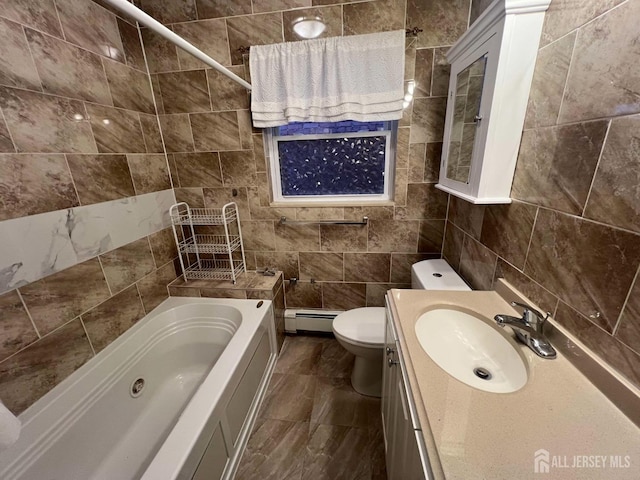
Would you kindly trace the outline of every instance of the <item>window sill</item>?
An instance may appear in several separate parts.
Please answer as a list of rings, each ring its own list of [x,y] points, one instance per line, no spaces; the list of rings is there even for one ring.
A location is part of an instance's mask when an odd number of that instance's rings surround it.
[[[335,201],[335,202],[330,201],[322,202],[270,202],[270,207],[284,208],[288,207],[293,208],[320,208],[343,207],[363,207],[361,208],[370,207],[394,207],[396,202],[388,200],[386,201],[356,202]]]

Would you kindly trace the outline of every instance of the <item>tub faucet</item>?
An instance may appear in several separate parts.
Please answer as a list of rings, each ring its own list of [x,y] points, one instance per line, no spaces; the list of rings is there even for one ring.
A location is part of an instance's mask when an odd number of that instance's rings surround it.
[[[543,327],[550,314],[544,316],[537,310],[528,305],[517,302],[512,302],[512,306],[520,306],[523,310],[523,314],[521,318],[500,314],[494,317],[499,326],[503,327],[508,324],[513,330],[519,340],[526,345],[538,355],[543,358],[550,359],[556,358],[557,353],[543,333]]]

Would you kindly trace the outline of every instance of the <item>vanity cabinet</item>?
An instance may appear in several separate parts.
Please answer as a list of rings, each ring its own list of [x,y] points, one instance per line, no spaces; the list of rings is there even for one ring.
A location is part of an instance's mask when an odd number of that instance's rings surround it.
[[[424,480],[432,478],[430,467],[427,460],[426,449],[408,385],[406,378],[406,372],[401,363],[401,354],[400,347],[390,314],[389,308],[387,307],[382,397],[382,416],[385,446],[387,475],[389,480]]]
[[[510,192],[513,179],[545,12],[551,0],[495,0],[446,54],[451,68],[439,182],[435,187],[476,204],[490,204],[511,203]]]

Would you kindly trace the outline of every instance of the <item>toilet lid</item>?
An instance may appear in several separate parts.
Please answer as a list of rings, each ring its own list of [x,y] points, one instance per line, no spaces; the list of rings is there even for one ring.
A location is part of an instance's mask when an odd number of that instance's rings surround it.
[[[361,344],[372,345],[383,345],[385,341],[385,309],[382,307],[365,307],[350,310],[340,314],[333,320],[333,329],[334,333],[344,338]]]

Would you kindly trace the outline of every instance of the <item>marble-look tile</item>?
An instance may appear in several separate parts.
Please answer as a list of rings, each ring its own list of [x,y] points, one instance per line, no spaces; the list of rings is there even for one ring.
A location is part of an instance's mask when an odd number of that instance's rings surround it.
[[[267,419],[258,419],[239,465],[235,478],[239,480],[264,480],[299,479],[303,468],[309,429],[309,423],[303,422],[295,422]]]
[[[289,283],[285,283],[285,294],[287,307],[294,308],[322,308],[322,286],[318,283],[303,283],[299,282],[293,286]]]
[[[409,254],[393,253],[391,260],[391,283],[407,284],[411,284],[411,268],[413,264],[427,259],[434,258],[434,255],[418,253]]]
[[[255,167],[255,162],[252,150],[245,150],[241,151],[220,152],[220,163],[223,181],[223,186],[255,186],[257,182]]]
[[[113,100],[113,105],[122,108],[150,114],[155,114],[155,109],[153,97],[147,74],[117,62],[104,59],[103,62]]]
[[[89,104],[85,105],[90,118],[91,126],[99,152],[104,153],[146,153],[146,148],[143,136],[139,117],[136,113],[131,111]]]
[[[330,377],[319,376],[317,380],[313,410],[311,416],[311,424],[319,424],[361,428],[366,429],[372,424],[373,417],[379,415],[379,399],[358,394],[353,388],[349,378]]]
[[[445,219],[447,212],[448,195],[444,192],[436,188],[435,184],[417,183],[409,183],[407,187],[407,198],[406,207],[396,207],[395,218],[402,220],[411,219],[415,220],[420,219]]]
[[[5,405],[16,415],[22,412],[94,356],[82,326],[79,320],[74,320],[51,334],[41,339],[4,362],[0,363],[0,395]]]
[[[295,8],[310,7],[313,2],[310,0],[252,0],[253,8],[254,13],[261,13],[293,9]]]
[[[615,337],[622,342],[637,352],[640,352],[640,281],[637,277],[631,290],[624,309],[620,317],[617,329],[616,328]]]
[[[459,269],[461,275],[473,290],[490,290],[492,286],[498,258],[496,254],[480,243],[469,236],[466,235],[463,243]]]
[[[344,208],[340,207],[302,207],[300,208],[296,208],[296,220],[305,220],[309,221],[322,220],[344,220]]]
[[[434,253],[438,254],[441,252],[443,240],[445,220],[422,220],[420,223],[420,227],[418,245],[418,252],[425,253]]]
[[[413,104],[412,122],[410,138],[411,143],[441,142],[443,138],[444,128],[444,122],[446,110],[446,98],[418,98],[414,99]]]
[[[423,181],[432,183],[437,182],[439,178],[442,149],[443,144],[440,141],[435,143],[427,143],[426,145],[425,160]]]
[[[418,34],[417,48],[446,46],[455,43],[462,34],[466,31],[470,4],[469,0],[407,0],[407,28],[419,27],[424,30]]]
[[[267,393],[258,417],[265,419],[282,420],[301,422],[309,421],[313,406],[313,400],[316,384],[316,378],[310,375],[288,374],[274,373],[271,379]]]
[[[206,208],[214,207],[219,208],[230,202],[235,202],[238,207],[238,211],[240,219],[248,219],[252,218],[249,209],[248,193],[246,188],[221,188],[203,188],[203,194]]]
[[[102,350],[132,326],[145,315],[144,309],[135,285],[115,295],[106,301],[81,316],[82,321],[92,345],[96,353]]]
[[[230,2],[227,0],[196,0],[196,4],[198,16],[199,19],[212,18],[227,17],[248,14],[252,14],[252,9],[251,0],[237,0]]]
[[[366,306],[366,284],[362,283],[325,283],[322,283],[323,309],[340,310],[349,310]]]
[[[98,259],[94,258],[20,288],[20,292],[27,308],[40,334],[44,335],[89,309],[109,298],[110,294]]]
[[[169,262],[145,277],[138,281],[137,285],[146,313],[152,310],[168,297],[167,285],[176,278],[176,273],[173,262]]]
[[[554,319],[567,329],[591,350],[635,385],[640,385],[640,355],[618,340],[597,326],[588,318],[584,316],[563,302],[559,302],[558,308]]]
[[[176,258],[178,254],[174,238],[173,232],[171,228],[167,228],[149,235],[149,243],[150,243],[155,263],[157,266],[166,264]]]
[[[371,478],[371,456],[369,455],[370,445],[369,433],[367,429],[347,427],[335,425],[311,424],[309,435],[309,439],[304,462],[304,468],[301,480],[331,480],[341,478],[362,479]]]
[[[322,350],[318,365],[317,375],[324,377],[349,379],[351,374],[355,357],[340,345],[337,340],[333,339],[323,343]]]
[[[129,286],[155,270],[155,265],[148,239],[144,237],[136,241],[100,256],[100,260],[106,277],[107,282],[112,292],[118,292]]]
[[[585,211],[585,216],[609,224],[640,232],[640,192],[638,188],[640,177],[640,115],[613,119],[607,137],[598,166]]]
[[[369,2],[353,3],[343,6],[344,35],[353,35],[373,33],[396,30],[404,28],[405,5],[405,1],[389,0],[377,0]]]
[[[361,206],[357,207],[344,207],[344,220],[362,220],[364,216],[367,216],[369,220],[393,219],[394,209],[392,206]]]
[[[424,170],[425,166],[426,144],[422,143],[415,143],[410,145],[409,156],[408,181],[411,183],[418,183],[422,182],[425,174]]]
[[[434,51],[434,67],[431,94],[433,96],[448,96],[449,80],[451,67],[446,57],[447,48],[436,48]]]
[[[584,315],[596,318],[600,326],[612,332],[632,283],[633,277],[640,262],[640,239],[637,235],[545,209],[540,209],[537,218],[524,272]]]
[[[408,169],[401,169],[397,168],[395,172],[394,189],[394,203],[396,207],[401,206],[405,206],[407,201]]]
[[[305,40],[297,35],[293,29],[294,22],[298,19],[304,17],[320,17],[325,25],[325,29],[317,38],[333,37],[342,35],[342,10],[339,5],[321,8],[310,8],[286,11],[283,12],[284,40],[288,42],[294,41]],[[310,5],[310,1],[304,0]]]
[[[448,213],[448,220],[467,233],[476,239],[480,238],[486,206],[484,205],[475,205],[452,195],[450,198]]]
[[[294,277],[299,278],[300,274],[299,269],[298,256],[298,252],[290,252],[256,251],[255,256],[256,268],[261,269],[267,268],[282,271],[285,279],[288,279]]]
[[[13,141],[9,132],[4,118],[0,118],[0,152],[7,153],[12,153],[16,151]]]
[[[241,223],[243,244],[246,250],[271,251],[275,250],[275,235],[273,222],[269,221],[242,221]]]
[[[478,18],[489,6],[493,0],[472,0],[469,22],[470,27]]]
[[[433,59],[434,49],[416,49],[415,72],[415,88],[414,97],[418,98],[431,96],[431,88],[433,69]]]
[[[371,220],[369,223],[368,238],[368,250],[371,252],[398,252],[415,253],[417,250],[419,226],[419,221],[415,220]]]
[[[79,204],[70,173],[63,155],[59,154],[0,154],[0,220],[14,218],[73,207]]]
[[[56,5],[66,40],[95,53],[123,62],[124,58],[124,51],[115,15],[90,0],[56,0]],[[90,23],[86,19],[91,19]]]
[[[150,73],[173,71],[179,70],[180,66],[177,52],[178,48],[168,40],[158,34],[147,28],[141,28],[141,30],[146,57]]]
[[[247,298],[245,290],[216,289],[200,289],[200,294],[202,297],[221,298],[230,298],[245,299]]]
[[[21,90],[2,88],[0,92],[0,103],[15,145],[19,152],[64,152],[91,153],[96,152],[96,148],[82,102]]]
[[[128,154],[127,158],[136,194],[138,195],[170,189],[171,185],[166,157],[162,154]]]
[[[540,42],[541,46],[546,45],[556,40],[593,19],[617,5],[623,2],[623,0],[586,0],[579,2],[575,2],[571,0],[554,0],[549,7],[545,14],[544,24]]]
[[[525,131],[522,140],[511,193],[512,197],[570,213],[581,213],[585,204],[608,126],[608,121],[601,120],[592,122]]]
[[[194,151],[194,144],[188,114],[159,115],[162,135],[167,152],[190,152]]]
[[[206,74],[204,70],[193,70],[191,71],[164,73],[158,75],[163,104],[165,113],[169,114],[180,113],[203,112],[211,110]]]
[[[291,374],[312,375],[317,372],[318,366],[323,348],[323,344],[312,339],[308,340],[304,337],[296,337],[294,342],[285,340],[283,348],[279,356],[274,372],[282,374]]]
[[[385,297],[388,290],[393,289],[411,289],[411,284],[380,283],[379,283],[368,283],[366,286],[366,307],[385,307]]]
[[[276,250],[281,251],[320,251],[320,230],[319,225],[285,225],[275,224],[276,246]]]
[[[181,187],[222,187],[222,178],[218,153],[212,153],[193,153],[175,154],[175,160],[180,180]]]
[[[168,23],[187,22],[197,19],[195,0],[185,0],[178,2],[171,0],[141,0],[141,8],[152,17],[164,24]]]
[[[169,286],[169,295],[175,297],[186,297],[197,298],[201,297],[200,289],[194,288],[178,288]],[[216,298],[239,298],[246,299],[246,296],[244,295],[244,291],[238,291],[243,294],[241,297],[227,297],[221,296],[217,297],[214,295],[208,295]]]
[[[99,56],[51,36],[44,35],[33,30],[26,29],[25,32],[35,64],[45,92],[68,97],[104,104],[111,105],[112,101],[102,63]]]
[[[410,128],[408,127],[398,128],[397,137],[396,148],[395,169],[407,169],[409,166],[409,150],[410,146],[409,144]]]
[[[503,278],[536,305],[541,312],[549,312],[553,315],[556,309],[559,300],[550,292],[501,258],[499,257],[494,280],[494,287],[496,279]]]
[[[223,65],[227,66],[231,64],[226,25],[224,19],[217,19],[215,20],[201,20],[193,22],[177,24],[173,26],[174,32]],[[205,67],[204,63],[179,48],[177,52],[181,70],[201,69]]]
[[[67,155],[67,160],[81,204],[88,205],[135,195],[135,192],[127,159],[125,155]]]
[[[321,250],[332,252],[363,252],[367,250],[367,228],[355,225],[320,225],[320,236]],[[362,220],[362,216],[358,215],[354,220]]]
[[[30,27],[35,28],[49,34],[62,38],[62,32],[56,11],[54,0],[39,0],[35,1],[25,0],[2,0],[0,3],[0,8],[3,17]]]
[[[128,66],[135,68],[146,73],[146,66],[142,46],[137,27],[119,18],[117,20],[118,27],[123,45],[123,49],[126,62]]]
[[[205,208],[205,203],[204,196],[202,188],[174,188],[176,195],[176,202],[185,202],[192,208]]]
[[[38,335],[32,324],[19,296],[16,290],[0,296],[0,310],[2,313],[2,337],[0,340],[0,361],[17,352],[38,339]]]
[[[214,111],[221,111],[239,109],[246,109],[250,108],[248,91],[243,87],[223,74],[212,69],[208,69],[206,72],[211,100],[211,109]],[[243,67],[238,66],[234,67],[228,69],[242,78],[243,76]]]
[[[237,114],[234,110],[229,112],[201,113],[191,114],[190,119],[194,143],[196,151],[214,151],[237,150],[241,149],[239,124]]]
[[[485,211],[480,242],[513,265],[519,268],[524,268],[524,263],[532,232],[537,210],[536,206],[514,201],[513,203],[504,205],[488,205]]]
[[[447,222],[443,242],[443,257],[457,272],[459,269],[459,265],[465,233],[451,222]]]
[[[41,90],[41,84],[37,71],[30,53],[28,44],[22,26],[18,24],[4,19],[0,19],[0,84],[13,87]]]
[[[333,281],[342,281],[344,268],[343,253],[326,253],[304,252],[299,252],[300,276],[300,280]]]
[[[144,139],[145,146],[148,153],[164,153],[163,143],[158,122],[158,118],[154,115],[148,115],[140,113],[139,116]]]
[[[575,32],[542,49],[538,53],[534,74],[528,101],[527,113],[525,119],[525,128],[529,129],[538,127],[555,125],[558,118],[576,36]]]
[[[407,37],[405,40],[405,59],[404,81],[415,80],[416,74],[416,46],[417,40],[413,37]]]
[[[390,277],[391,257],[390,253],[344,253],[344,280],[348,282],[388,282]]]
[[[238,110],[237,112],[239,132],[241,145],[241,149],[246,150],[253,150],[252,137],[252,133],[258,133],[261,131],[258,129],[254,129],[252,123],[251,114],[249,110]]]
[[[164,105],[163,105],[158,76],[158,74],[150,74],[150,77],[152,92],[154,98],[156,109],[157,115],[164,115]]]
[[[255,45],[260,45],[278,43],[283,41],[282,13],[267,13],[269,14],[252,15],[229,18],[226,20],[229,39],[229,43],[232,63],[235,65],[243,65],[242,54],[239,50],[240,47],[249,47]]]
[[[640,33],[634,20],[640,16],[640,3],[631,1],[623,4],[605,15],[582,27],[577,37],[559,117],[559,123],[573,122],[588,119],[622,115],[640,112],[640,81],[635,64],[640,53]]]

